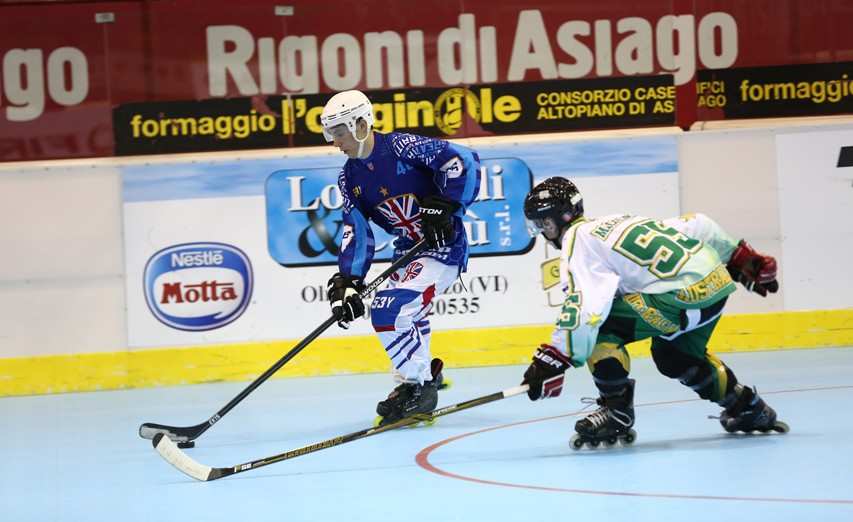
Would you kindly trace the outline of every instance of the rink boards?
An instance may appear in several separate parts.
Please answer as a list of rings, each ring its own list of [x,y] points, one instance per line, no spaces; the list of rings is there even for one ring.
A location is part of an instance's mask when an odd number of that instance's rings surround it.
[[[339,206],[333,182],[341,157],[324,148],[292,151],[174,156],[3,165],[0,183],[19,194],[3,207],[29,226],[4,228],[2,234],[18,255],[6,259],[6,280],[0,287],[0,396],[126,388],[186,383],[250,380],[260,374],[329,315],[322,288],[335,267],[329,245],[335,235],[320,236],[322,220],[332,232]],[[552,270],[557,253],[526,235],[518,201],[532,183],[556,174],[573,178],[582,190],[589,216],[623,212],[660,217],[701,210],[717,219],[724,227],[780,260],[782,290],[766,300],[741,290],[732,296],[710,347],[717,351],[836,346],[853,344],[853,275],[846,269],[851,233],[849,190],[853,169],[841,166],[839,154],[853,138],[850,124],[843,121],[799,126],[683,133],[675,129],[473,139],[464,143],[477,149],[484,163],[478,200],[465,219],[473,247],[469,271],[437,300],[432,319],[433,351],[452,367],[524,363],[538,344],[546,339],[562,298]],[[361,321],[347,333],[332,327],[276,376],[340,374],[385,371],[387,363],[367,321]],[[643,344],[631,348],[638,356],[647,352]],[[376,263],[371,277],[388,264]]]

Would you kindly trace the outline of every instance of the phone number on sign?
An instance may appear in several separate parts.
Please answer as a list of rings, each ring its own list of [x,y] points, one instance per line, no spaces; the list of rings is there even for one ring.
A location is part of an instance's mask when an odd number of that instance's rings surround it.
[[[432,301],[433,306],[428,315],[440,315],[438,316],[449,315],[474,314],[479,312],[480,308],[479,296],[472,297],[461,297],[439,298]]]

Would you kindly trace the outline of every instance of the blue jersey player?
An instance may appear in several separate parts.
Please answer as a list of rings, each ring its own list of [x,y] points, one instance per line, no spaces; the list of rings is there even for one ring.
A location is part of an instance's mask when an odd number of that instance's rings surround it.
[[[361,91],[350,90],[335,94],[325,106],[320,117],[325,138],[348,156],[338,181],[343,200],[343,234],[337,273],[328,281],[328,296],[333,312],[340,315],[342,328],[366,312],[359,294],[373,258],[375,243],[369,220],[394,236],[395,257],[400,256],[423,238],[429,246],[416,258],[391,276],[386,287],[378,291],[371,305],[371,323],[386,351],[397,386],[376,408],[382,424],[391,423],[409,415],[431,411],[437,405],[437,391],[441,383],[440,360],[431,365],[429,312],[435,296],[445,291],[466,267],[469,251],[461,218],[479,191],[479,158],[474,151],[442,140],[395,132],[380,134],[372,130],[374,120],[371,103]]]

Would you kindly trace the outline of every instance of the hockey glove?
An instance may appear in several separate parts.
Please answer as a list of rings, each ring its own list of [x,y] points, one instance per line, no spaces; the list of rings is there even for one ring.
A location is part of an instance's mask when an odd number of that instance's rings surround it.
[[[746,289],[754,292],[764,297],[769,293],[774,293],[778,291],[779,285],[777,279],[777,263],[773,257],[763,255],[755,251],[745,240],[740,240],[727,265],[727,268],[733,280],[740,282]]]
[[[562,390],[565,372],[571,365],[569,359],[555,347],[543,343],[533,356],[533,361],[525,372],[522,384],[529,384],[528,397],[533,401],[543,398],[550,398],[559,396]]]
[[[359,292],[365,287],[360,279],[345,275],[341,273],[337,273],[327,282],[327,296],[329,300],[333,314],[338,320],[338,324],[341,328],[348,329],[349,323],[355,319],[364,315],[365,311],[365,307],[359,294]]]
[[[460,203],[440,195],[433,195],[425,197],[420,206],[421,228],[428,246],[433,249],[447,246],[453,243],[457,237],[453,220],[453,214],[461,207]]]

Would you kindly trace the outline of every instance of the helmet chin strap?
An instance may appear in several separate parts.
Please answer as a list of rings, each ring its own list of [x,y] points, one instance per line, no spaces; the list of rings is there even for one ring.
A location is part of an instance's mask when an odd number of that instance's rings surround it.
[[[564,235],[571,226],[576,222],[578,218],[575,218],[570,221],[562,225],[559,229],[555,239],[549,239],[546,234],[542,232],[543,237],[553,245],[556,249],[561,250],[562,248],[562,240]]]
[[[556,238],[554,239],[549,239],[543,231],[542,236],[560,251],[562,248],[562,240],[564,235],[571,226],[580,221],[584,220],[583,216],[574,216],[571,220],[561,226]]]
[[[562,250],[562,234],[560,234],[557,238],[553,239],[549,239],[543,232],[543,237],[553,246],[558,250]]]
[[[352,135],[355,140],[359,143],[357,154],[357,158],[362,159],[364,158],[363,153],[364,149],[364,145],[370,135],[371,130],[369,127],[363,139],[359,139],[357,135],[357,128],[352,131]]]

